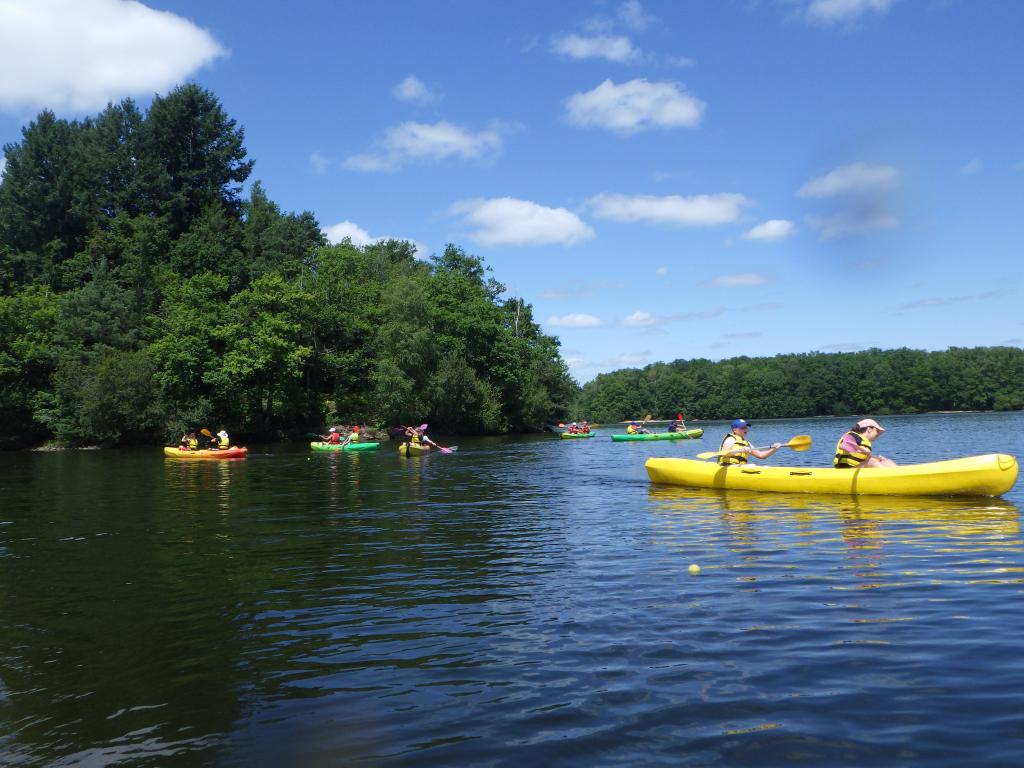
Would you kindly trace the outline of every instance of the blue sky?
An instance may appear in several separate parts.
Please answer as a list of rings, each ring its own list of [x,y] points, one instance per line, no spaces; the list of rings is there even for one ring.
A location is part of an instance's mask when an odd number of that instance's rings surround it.
[[[545,330],[560,337],[564,356],[580,382],[604,371],[662,360],[881,348],[1024,344],[1021,274],[1024,225],[1024,4],[1010,0],[665,0],[355,2],[10,0],[0,3],[0,142],[18,141],[22,127],[45,106],[68,118],[89,115],[128,95],[145,107],[152,96],[189,80],[211,89],[244,130],[256,178],[285,210],[312,210],[331,239],[409,238],[428,256],[452,242],[485,259],[497,278],[532,305]]]

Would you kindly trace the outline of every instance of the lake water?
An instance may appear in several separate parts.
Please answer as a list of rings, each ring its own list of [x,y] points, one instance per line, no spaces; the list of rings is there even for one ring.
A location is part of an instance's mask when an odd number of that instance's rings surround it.
[[[165,460],[158,450],[0,454],[0,764],[22,766],[755,766],[1013,766],[1024,762],[1024,538],[1021,531],[1022,482],[1001,499],[840,498],[702,491],[650,485],[642,464],[648,456],[689,456],[716,448],[726,428],[716,422],[701,441],[613,444],[604,428],[591,440],[561,441],[554,436],[460,439],[458,453],[403,459],[390,444],[374,454],[313,454],[304,446],[254,446],[247,461],[195,463]],[[997,451],[1024,458],[1024,413],[888,417],[877,450],[903,464]],[[756,446],[811,433],[815,446],[806,453],[783,451],[767,463],[825,465],[850,418],[755,422],[750,435]]]

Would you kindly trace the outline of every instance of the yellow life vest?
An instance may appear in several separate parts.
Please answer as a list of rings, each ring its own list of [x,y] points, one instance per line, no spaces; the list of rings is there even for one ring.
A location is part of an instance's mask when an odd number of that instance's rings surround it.
[[[629,425],[626,430],[626,433],[631,435],[633,434],[637,434],[638,430],[638,428],[632,425]]]
[[[187,445],[189,450],[199,450],[199,443],[197,438],[191,437],[187,439]]]
[[[837,443],[834,461],[834,467],[839,468],[852,468],[857,466],[864,462],[871,455],[872,444],[870,440],[864,436],[852,430],[844,434]],[[852,452],[848,451],[843,448],[843,441],[847,435],[851,435],[854,439],[859,447],[857,451]]]
[[[218,448],[222,450],[227,450],[230,446],[230,437],[223,437],[218,435]]]
[[[722,455],[718,459],[718,463],[724,466],[747,463],[748,459],[747,455],[744,451],[743,453]],[[751,446],[751,443],[744,438],[730,431],[722,440],[719,450],[725,450],[724,445],[727,438],[732,437],[734,442],[730,450],[739,450]]]
[[[353,431],[350,435],[349,442],[352,443],[357,443],[359,438],[359,432],[357,431]]]

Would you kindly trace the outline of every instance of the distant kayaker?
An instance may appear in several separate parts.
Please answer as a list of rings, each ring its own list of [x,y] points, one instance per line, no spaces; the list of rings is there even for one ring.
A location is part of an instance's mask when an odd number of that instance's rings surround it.
[[[570,425],[567,431],[570,434],[578,434],[580,431],[579,425],[574,421]]]
[[[327,444],[340,444],[341,439],[336,427],[330,427],[327,435],[320,435],[321,441]]]
[[[860,420],[848,431],[842,435],[837,444],[834,460],[834,467],[840,468],[897,467],[895,462],[883,456],[872,454],[872,443],[886,430],[876,421],[870,418]]]
[[[358,425],[352,425],[350,433],[346,437],[342,444],[343,447],[351,443],[358,443],[359,439],[359,429],[360,429]]]
[[[185,442],[185,446],[187,450],[194,451],[199,450],[199,441],[197,436],[195,432],[191,432],[183,439]]]
[[[765,459],[771,456],[781,448],[781,443],[777,442],[767,449],[760,449],[753,447],[747,439],[750,424],[742,419],[736,419],[731,422],[730,431],[722,440],[719,451],[729,451],[718,458],[718,463],[724,466],[747,463],[749,455],[760,459]]]
[[[430,439],[426,434],[428,424],[422,424],[418,427],[406,427],[407,442],[418,444],[425,444],[440,449],[441,447]]]
[[[584,434],[589,434],[591,430],[588,420],[583,420],[582,424],[580,427],[580,432]]]
[[[428,425],[424,424],[419,427],[405,427],[405,439],[404,444],[420,445],[423,444],[431,444],[430,439],[426,437],[425,432]]]
[[[636,421],[633,421],[627,426],[626,433],[631,435],[636,434],[649,434],[650,432],[644,427]]]
[[[677,419],[677,420],[670,422],[667,428],[667,432],[673,433],[676,432],[681,432],[686,430],[685,424],[681,418]]]
[[[230,439],[228,433],[223,428],[216,434],[216,447],[220,450],[228,450],[230,447]]]

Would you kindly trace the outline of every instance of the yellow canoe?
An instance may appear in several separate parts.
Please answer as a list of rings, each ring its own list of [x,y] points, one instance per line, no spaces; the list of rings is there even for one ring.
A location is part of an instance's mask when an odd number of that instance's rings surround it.
[[[651,482],[702,488],[718,488],[773,492],[864,495],[955,496],[999,496],[1012,488],[1018,476],[1018,465],[1015,457],[1005,454],[989,454],[943,461],[886,468],[845,469],[748,465],[721,466],[716,463],[677,458],[650,458],[645,464]]]

